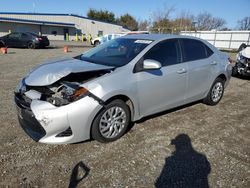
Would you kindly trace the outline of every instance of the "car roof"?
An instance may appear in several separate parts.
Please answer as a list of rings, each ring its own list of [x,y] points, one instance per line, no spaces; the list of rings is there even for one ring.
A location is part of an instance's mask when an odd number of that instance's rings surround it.
[[[181,35],[167,34],[133,34],[131,35],[127,35],[122,37],[124,38],[133,39],[150,40],[156,41],[161,40],[175,38],[184,38],[193,39],[200,40],[199,38],[188,36]]]

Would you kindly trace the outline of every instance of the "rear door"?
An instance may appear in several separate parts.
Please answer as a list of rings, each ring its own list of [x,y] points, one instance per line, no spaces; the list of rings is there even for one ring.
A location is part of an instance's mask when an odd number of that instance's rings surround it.
[[[198,40],[192,39],[181,39],[182,52],[183,56],[183,61],[187,63],[188,67],[188,81],[187,98],[187,102],[189,102],[201,99],[205,94],[210,87],[211,79],[212,79],[213,63],[213,58],[211,58],[213,51],[202,42]]]
[[[181,59],[180,48],[179,43],[177,39],[171,39],[162,42],[156,45],[149,50],[142,59],[139,63],[146,59],[151,59],[159,61],[162,64],[162,68],[159,70],[146,70],[139,72],[136,73],[138,96],[140,112],[141,116],[144,116],[152,114],[171,108],[178,106],[184,103],[185,99],[185,95],[187,82],[187,63],[181,63]]]
[[[28,34],[24,33],[22,33],[20,39],[20,47],[25,47],[29,44],[27,43],[32,40],[32,36]]]

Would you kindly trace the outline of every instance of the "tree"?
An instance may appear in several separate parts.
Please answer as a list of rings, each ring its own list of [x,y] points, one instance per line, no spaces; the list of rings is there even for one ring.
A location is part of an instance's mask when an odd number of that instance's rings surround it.
[[[117,23],[130,30],[134,31],[138,30],[138,23],[134,17],[127,13],[127,14],[120,16],[121,17],[117,19]]]
[[[150,25],[149,21],[145,20],[141,21],[138,21],[138,30],[141,31],[147,31]]]
[[[242,19],[238,21],[239,29],[242,30],[250,30],[250,15],[249,17],[245,17]]]
[[[154,32],[164,33],[169,32],[171,32],[172,28],[172,23],[170,19],[170,16],[174,9],[173,7],[167,8],[165,5],[163,9],[159,9],[155,12],[153,14],[153,19],[152,17],[153,22],[151,30]]]
[[[114,13],[106,10],[100,10],[92,9],[92,8],[88,10],[87,15],[88,18],[94,19],[107,22],[114,23],[115,23],[116,19],[115,21],[115,17]]]
[[[173,26],[176,31],[189,30],[194,28],[192,28],[193,26],[194,16],[188,12],[182,11],[180,15],[179,16],[178,15],[176,19],[171,22],[173,22]]]
[[[197,29],[200,30],[205,30],[220,29],[225,27],[226,22],[225,20],[221,18],[213,17],[210,13],[206,12],[198,14],[196,18],[197,22]]]

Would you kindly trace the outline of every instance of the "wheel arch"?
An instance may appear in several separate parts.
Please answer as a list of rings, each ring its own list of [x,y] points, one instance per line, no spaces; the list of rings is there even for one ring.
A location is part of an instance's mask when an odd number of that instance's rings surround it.
[[[221,78],[225,83],[227,80],[227,79],[226,75],[222,73],[223,74],[218,75],[217,78]]]
[[[118,94],[120,95],[116,95],[111,97],[104,102],[104,105],[109,103],[114,100],[119,99],[126,103],[128,106],[130,110],[131,119],[132,121],[134,120],[135,110],[134,104],[132,100],[127,96],[122,94]]]
[[[95,40],[94,42],[94,46],[95,45],[100,43],[100,40]]]

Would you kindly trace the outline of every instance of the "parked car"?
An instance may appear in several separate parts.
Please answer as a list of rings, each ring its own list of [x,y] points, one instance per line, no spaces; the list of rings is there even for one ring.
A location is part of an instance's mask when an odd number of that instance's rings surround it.
[[[45,36],[40,36],[34,33],[26,32],[14,32],[2,37],[0,37],[0,38],[5,44],[8,47],[26,47],[32,49],[37,48],[41,48],[49,46],[50,43],[47,37]]]
[[[91,44],[95,46],[100,45],[98,44],[103,44],[105,42],[109,41],[113,39],[127,35],[142,34],[149,34],[149,32],[147,31],[129,31],[131,32],[126,32],[113,34],[109,34],[102,36],[97,37],[91,40]]]
[[[111,40],[125,35],[126,34],[121,34],[117,33],[119,34],[109,34],[102,36],[97,37],[91,40],[91,44],[95,46],[96,46],[103,43]]]
[[[37,67],[21,80],[15,91],[15,101],[18,111],[18,117],[20,124],[29,136],[35,140],[44,143],[62,144],[78,142],[92,138],[102,142],[109,142],[120,138],[126,131],[131,121],[136,121],[146,116],[154,114],[195,101],[202,100],[209,105],[214,105],[218,104],[231,77],[231,67],[228,55],[221,52],[207,42],[200,39],[184,36],[148,34],[149,35],[129,35],[112,40],[94,48],[74,58],[66,58],[48,62]]]
[[[241,75],[246,76],[250,76],[250,45],[246,45],[245,43],[241,44],[241,45],[238,50],[238,54],[236,56],[236,62],[234,68],[233,66],[232,75],[235,76]]]

